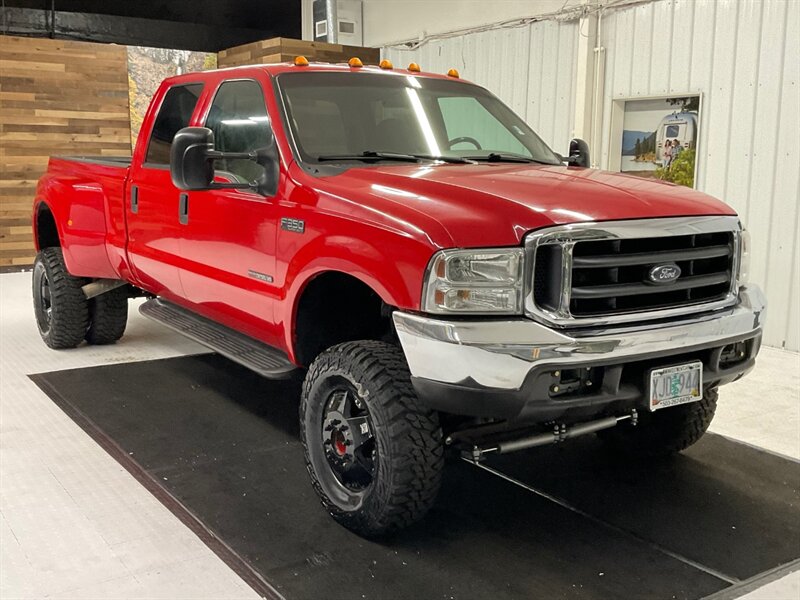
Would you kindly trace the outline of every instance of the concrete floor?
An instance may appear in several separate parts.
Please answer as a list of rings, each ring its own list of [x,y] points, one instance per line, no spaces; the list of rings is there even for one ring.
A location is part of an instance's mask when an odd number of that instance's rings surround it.
[[[133,304],[126,334],[117,345],[106,347],[82,347],[71,351],[52,352],[40,341],[32,315],[29,273],[0,274],[0,598],[194,598],[257,598],[256,594],[180,522],[48,399],[27,377],[30,373],[170,357],[206,351],[201,347],[139,316]],[[745,379],[724,388],[712,431],[800,461],[800,354],[764,347],[755,371]],[[800,572],[796,572],[747,594],[747,598],[800,600]]]

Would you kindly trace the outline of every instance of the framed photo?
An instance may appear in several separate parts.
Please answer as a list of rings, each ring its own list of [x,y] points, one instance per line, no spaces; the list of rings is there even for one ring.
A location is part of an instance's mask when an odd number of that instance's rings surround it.
[[[697,180],[697,162],[696,158],[700,131],[701,94],[691,94],[660,97],[615,100],[612,112],[612,121],[609,169],[641,177],[659,179],[694,188]]]

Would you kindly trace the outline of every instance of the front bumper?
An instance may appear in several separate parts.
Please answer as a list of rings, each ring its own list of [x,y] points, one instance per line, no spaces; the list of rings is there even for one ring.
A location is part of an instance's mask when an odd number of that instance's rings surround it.
[[[645,401],[645,376],[647,369],[699,359],[704,362],[704,385],[711,386],[727,383],[740,377],[752,367],[759,348],[765,313],[765,299],[759,287],[750,285],[739,290],[738,303],[733,307],[666,323],[651,322],[644,325],[585,330],[555,330],[532,320],[521,318],[502,320],[447,320],[397,311],[393,313],[396,330],[409,365],[414,386],[421,399],[434,409],[456,414],[500,418],[524,418],[547,420],[567,415],[584,416],[601,413],[613,407],[624,408],[636,407]],[[595,370],[594,389],[563,395],[552,395],[553,372],[602,369],[598,379]],[[745,353],[738,362],[722,360],[723,350],[738,342],[744,342]]]

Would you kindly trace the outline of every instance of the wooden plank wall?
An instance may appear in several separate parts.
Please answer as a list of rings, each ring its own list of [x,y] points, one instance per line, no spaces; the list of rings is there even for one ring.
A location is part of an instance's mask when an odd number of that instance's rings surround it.
[[[37,180],[45,170],[49,156],[62,154],[113,155],[129,155],[131,151],[126,47],[113,45],[0,35],[0,267],[31,265],[34,255],[31,224],[31,210]]]
[[[301,55],[313,62],[327,62],[331,63],[344,62],[357,55],[364,63],[377,65],[380,60],[380,49],[298,40],[286,38],[274,38],[228,49],[218,53],[218,64],[220,68],[252,64],[270,64],[289,61],[293,61],[296,56]]]

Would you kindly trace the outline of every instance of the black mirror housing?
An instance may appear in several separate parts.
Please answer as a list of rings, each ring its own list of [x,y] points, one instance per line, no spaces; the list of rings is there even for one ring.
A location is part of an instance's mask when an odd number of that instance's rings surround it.
[[[173,140],[170,152],[170,173],[173,184],[181,190],[196,191],[211,189],[214,176],[213,156],[214,152],[214,134],[210,129],[203,127],[187,127],[178,131]]]
[[[173,184],[179,189],[189,191],[202,191],[216,189],[250,189],[267,196],[274,196],[277,191],[280,170],[276,143],[271,131],[268,146],[255,151],[249,152],[222,152],[215,150],[215,140],[213,130],[203,127],[187,127],[178,131],[174,138],[170,151],[170,173]],[[264,172],[258,180],[247,183],[220,183],[214,182],[215,171],[214,160],[229,159],[251,160],[263,166]]]
[[[569,154],[567,160],[569,166],[575,166],[589,168],[591,163],[589,147],[586,141],[578,138],[575,138],[570,141],[569,148]]]

